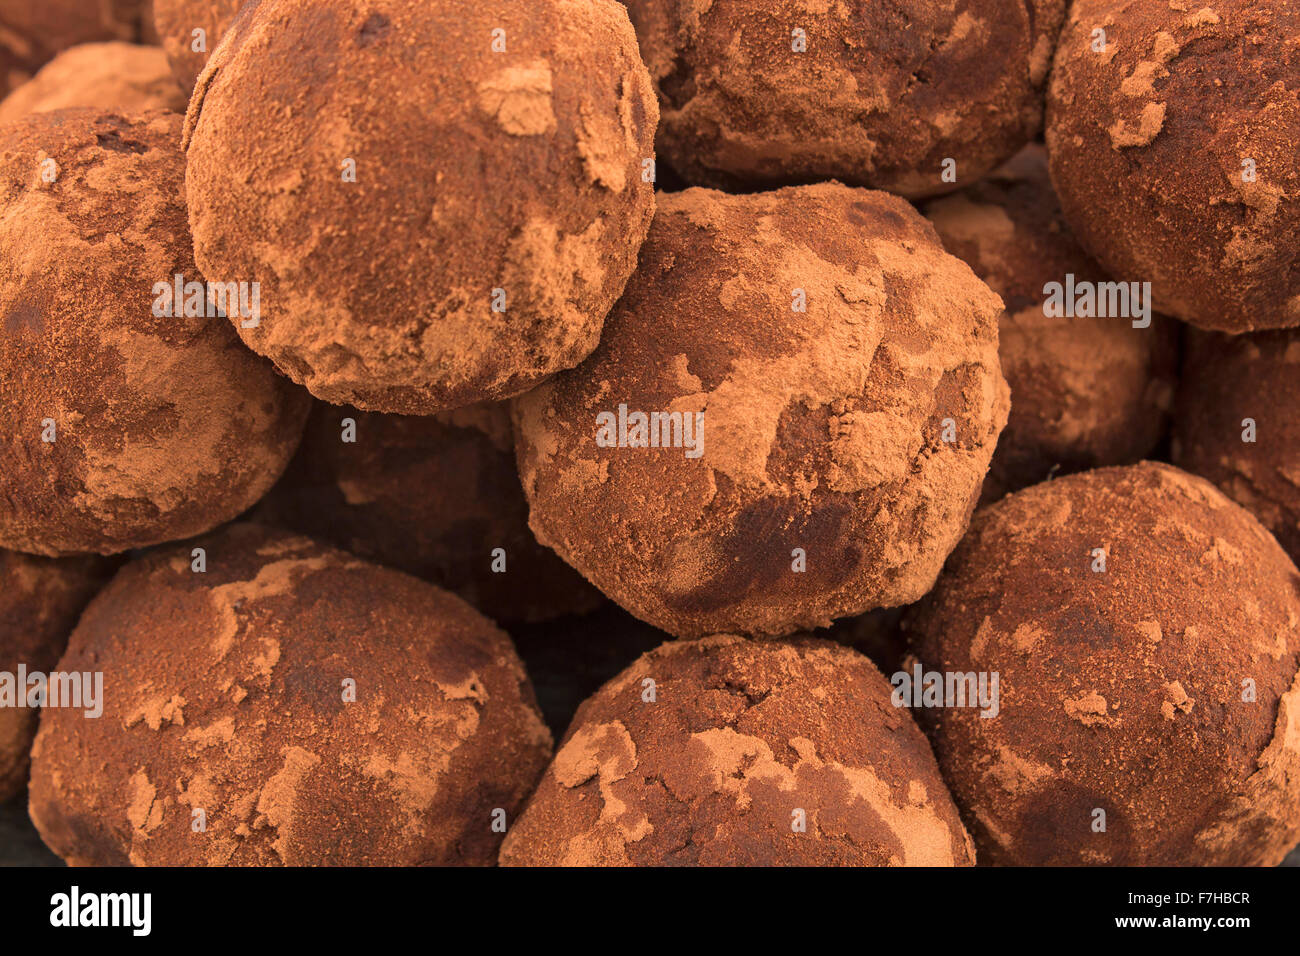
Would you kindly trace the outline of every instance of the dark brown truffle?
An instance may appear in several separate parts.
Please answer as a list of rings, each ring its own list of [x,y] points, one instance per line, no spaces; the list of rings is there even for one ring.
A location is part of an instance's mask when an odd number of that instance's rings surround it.
[[[910,624],[919,661],[936,672],[999,674],[1000,708],[992,720],[969,708],[920,708],[918,718],[927,726],[942,770],[985,862],[1017,864],[1208,865],[1274,865],[1300,836],[1300,573],[1260,524],[1206,481],[1167,465],[1145,463],[1078,474],[1033,486],[979,512],[936,587]]]
[[[179,274],[185,283],[201,281],[192,259],[182,190],[183,160],[177,148],[181,117],[163,112],[126,116],[85,109],[34,114],[5,127],[0,138],[0,261],[6,265],[0,287],[0,418],[9,423],[0,446],[6,465],[0,476],[0,547],[49,555],[88,552],[106,554],[198,534],[238,515],[268,490],[293,453],[309,408],[308,396],[277,375],[270,364],[243,349],[226,319],[159,305]],[[205,312],[201,293],[194,311]]]
[[[990,501],[1055,474],[1135,462],[1150,454],[1166,433],[1177,374],[1177,324],[1158,314],[1137,315],[1130,298],[1130,315],[1073,315],[1074,301],[1063,315],[1046,290],[1050,284],[1094,292],[1111,281],[1080,248],[1065,223],[1049,179],[1045,150],[1031,145],[982,182],[956,194],[933,201],[924,209],[948,251],[960,257],[1002,298],[1006,308],[999,321],[999,357],[1011,391],[1011,412],[984,485],[983,500]],[[1108,294],[1102,293],[1086,312],[1109,310]]]
[[[395,865],[492,863],[504,828],[547,763],[552,743],[510,639],[460,599],[407,575],[375,566],[310,541],[250,525],[237,525],[199,542],[206,550],[206,572],[194,573],[190,548],[156,552],[125,568],[87,609],[58,667],[63,671],[102,671],[108,692],[98,720],[67,709],[46,708],[32,753],[31,816],[47,844],[70,863],[85,865]]]
[[[605,317],[633,269],[654,208],[653,186],[642,170],[651,155],[658,108],[626,14],[613,0],[496,0],[468,5],[450,0],[264,0],[244,7],[198,83],[187,120],[188,189],[197,263],[208,278],[260,281],[267,309],[259,325],[238,329],[245,342],[323,400],[391,413],[426,414],[515,395],[555,372],[576,365],[596,347]]]
[[[1076,0],[1061,36],[1049,90],[1046,135],[1052,171],[1066,217],[1085,248],[1117,279],[1151,281],[1157,309],[1204,328],[1235,332],[1300,325],[1300,262],[1294,239],[1300,231],[1300,170],[1295,148],[1300,139],[1300,106],[1296,92],[1300,66],[1300,7],[1293,3],[1258,3],[1251,0],[1220,0],[1212,4],[1158,0]]]
[[[65,108],[84,107],[130,114],[156,109],[184,112],[187,99],[170,72],[166,58],[158,47],[113,42],[84,44],[60,52],[30,80],[15,90],[0,103],[0,123],[8,123],[31,113]]]
[[[600,347],[588,361],[516,400],[518,461],[536,535],[624,608],[676,637],[732,633],[783,634],[828,624],[832,618],[915,601],[930,588],[946,557],[963,533],[1007,412],[1007,388],[998,370],[996,320],[1002,302],[959,261],[944,252],[929,224],[906,202],[889,194],[826,184],[741,197],[696,188],[663,197],[637,272],[609,319]]]
[[[108,568],[102,558],[48,559],[0,550],[0,804],[21,791],[26,783],[30,745],[36,730],[38,710],[31,705],[31,682],[19,682],[19,667],[28,676],[39,674],[47,676],[62,652],[81,611],[107,576]]]
[[[211,55],[243,4],[243,0],[154,0],[153,21],[173,74],[188,95]]]
[[[665,160],[694,184],[719,187],[772,186],[832,178],[916,197],[943,193],[979,178],[1026,143],[1041,128],[1044,87],[1057,34],[1064,16],[1065,0],[964,0],[940,3],[918,0],[889,4],[821,2],[790,7],[765,0],[626,0],[644,55],[660,94],[662,121],[657,144]],[[945,161],[954,161],[953,173],[945,179]]]
[[[583,704],[537,791],[501,846],[504,865],[970,865],[974,852],[925,740],[906,710],[892,705],[890,687],[868,659],[834,643],[808,639],[761,643],[722,636],[667,643],[639,660]]]
[[[1272,532],[1293,560],[1300,560],[1300,421],[1295,410],[1300,406],[1300,332],[1277,331],[1233,337],[1217,333],[1195,333],[1190,336],[1179,395],[1172,452],[1175,463],[1214,482],[1225,493],[1254,514]]]
[[[517,475],[508,405],[490,402],[435,416],[414,417],[387,415],[316,403],[297,455],[281,480],[257,508],[257,520],[287,527],[454,591],[494,621],[533,621],[595,608],[600,594],[552,551],[539,545],[528,527],[528,508]]]
[[[141,39],[143,0],[0,0],[0,98],[32,77],[38,69],[60,51],[79,44],[114,40],[130,42]]]

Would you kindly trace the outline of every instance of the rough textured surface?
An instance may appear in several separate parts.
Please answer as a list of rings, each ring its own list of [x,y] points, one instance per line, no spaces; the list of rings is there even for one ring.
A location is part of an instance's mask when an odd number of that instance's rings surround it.
[[[103,558],[48,559],[0,550],[0,672],[16,676],[19,665],[25,666],[27,673],[48,673],[58,659],[82,609],[106,578],[109,569]],[[39,711],[28,707],[0,706],[0,804],[19,793],[26,785],[29,749],[34,735]],[[16,691],[25,696],[28,688],[19,686]]]
[[[906,710],[892,706],[889,686],[867,658],[830,642],[805,639],[763,643],[720,635],[697,641],[668,643],[645,655],[584,703],[538,789],[502,846],[501,863],[509,865],[967,865],[974,862],[973,850],[925,740]],[[795,810],[805,811],[806,832],[794,832]],[[654,702],[647,702],[645,680],[653,681]]]
[[[491,828],[494,807],[512,817],[551,755],[551,738],[537,710],[528,679],[508,637],[458,598],[409,576],[366,563],[310,541],[250,525],[238,525],[206,539],[208,571],[193,574],[189,549],[157,552],[124,569],[88,608],[60,662],[60,670],[103,670],[112,684],[101,719],[85,719],[79,711],[46,709],[32,754],[30,812],[46,843],[70,863],[160,865],[487,864],[494,859],[501,836]],[[193,812],[205,810],[206,831],[192,831]],[[344,701],[347,680],[355,681],[355,702]]]
[[[1273,865],[1300,839],[1300,573],[1258,522],[1206,481],[1166,465],[1145,463],[1082,473],[1031,487],[979,512],[936,588],[911,624],[917,655],[929,670],[999,673],[1001,712],[991,720],[970,709],[921,708],[942,770],[985,862],[1023,864],[1204,865]],[[1096,548],[1107,549],[1105,572],[1092,570]],[[1245,680],[1251,679],[1257,699],[1243,702]],[[1094,832],[1097,809],[1105,811],[1105,832]]]
[[[38,69],[60,51],[79,44],[100,41],[149,41],[142,33],[142,21],[148,4],[139,0],[0,0],[0,98],[32,77]]]
[[[516,400],[516,436],[521,474],[536,535],[629,611],[677,637],[723,632],[777,634],[828,624],[832,618],[914,601],[927,591],[964,530],[1007,412],[1007,389],[998,369],[996,325],[1001,302],[963,263],[943,252],[931,227],[906,202],[888,194],[825,184],[744,197],[697,189],[663,196],[637,274],[608,320],[600,348],[588,361]],[[617,413],[621,404],[630,411],[702,414],[702,454],[689,458],[684,447],[599,447],[596,416]],[[806,571],[794,571],[795,548],[805,551]],[[803,290],[807,312],[796,312],[794,290]],[[949,419],[953,441],[942,439]]]
[[[528,527],[528,509],[515,466],[509,409],[505,403],[486,403],[430,417],[393,416],[316,403],[297,455],[280,481],[256,509],[257,520],[288,527],[387,566],[397,568],[455,592],[493,620],[536,620],[593,609],[600,600],[600,594],[552,551],[539,545]],[[505,571],[493,572],[495,548],[505,550]],[[343,442],[345,432],[356,441]]]
[[[86,109],[34,114],[3,128],[0,142],[0,418],[11,424],[0,440],[0,547],[52,555],[80,552],[112,553],[205,532],[249,507],[270,487],[295,450],[310,399],[241,346],[228,321],[220,316],[154,316],[154,283],[199,279],[191,255],[182,188],[183,160],[177,148],[181,117],[159,111],[132,118]]]
[[[244,0],[154,0],[153,20],[172,73],[187,93],[192,90],[210,55],[216,48],[242,4]],[[195,37],[195,30],[202,30],[201,36]]]
[[[239,330],[246,343],[324,400],[385,412],[422,415],[517,394],[560,369],[574,366],[596,347],[604,317],[624,287],[653,213],[653,184],[642,180],[642,160],[651,156],[658,108],[625,11],[611,0],[492,0],[467,7],[445,0],[265,0],[245,6],[198,83],[187,120],[188,188],[196,258],[205,276],[260,280],[267,309],[259,327]],[[492,52],[492,30],[505,29],[506,52]],[[342,179],[346,159],[356,162],[355,183]]]
[[[1300,332],[1276,331],[1232,337],[1217,333],[1195,333],[1190,336],[1179,395],[1172,452],[1175,463],[1214,482],[1228,495],[1253,513],[1275,536],[1293,560],[1300,560],[1300,422],[1295,411],[1300,405]]]
[[[658,140],[661,155],[692,183],[721,188],[779,185],[832,178],[916,197],[946,192],[977,179],[1030,140],[1041,127],[1045,85],[1054,44],[1064,16],[1065,0],[910,0],[889,4],[815,0],[776,5],[767,0],[626,0],[660,98],[663,119]],[[943,182],[941,165],[947,157],[956,160],[957,183]],[[794,52],[796,27],[806,32],[807,51]]]
[[[1044,314],[1044,286],[1073,274],[1077,283],[1111,281],[1077,244],[1063,218],[1049,178],[1045,150],[1037,145],[1027,148],[985,180],[957,194],[932,201],[924,210],[948,251],[963,259],[1002,298],[1006,308],[999,321],[999,357],[1011,391],[1011,411],[982,492],[986,502],[1054,475],[1100,466],[1135,463],[1153,450],[1166,433],[1177,378],[1178,324],[1154,314],[1149,328],[1135,328],[1126,317],[1053,317]]]
[[[1083,245],[1118,279],[1151,281],[1158,309],[1205,328],[1234,332],[1300,325],[1300,261],[1295,252],[1295,237],[1300,230],[1300,169],[1295,160],[1300,137],[1300,6],[1293,2],[1127,0],[1078,0],[1062,33],[1049,89],[1046,136],[1054,178],[1066,216]],[[1106,52],[1093,52],[1093,30],[1107,30]],[[1254,181],[1243,181],[1243,160],[1254,161]]]
[[[0,124],[13,121],[31,113],[74,107],[85,107],[134,114],[157,108],[183,113],[188,100],[171,75],[166,58],[159,48],[119,42],[83,44],[63,51],[48,63],[30,80],[15,90],[0,103]]]

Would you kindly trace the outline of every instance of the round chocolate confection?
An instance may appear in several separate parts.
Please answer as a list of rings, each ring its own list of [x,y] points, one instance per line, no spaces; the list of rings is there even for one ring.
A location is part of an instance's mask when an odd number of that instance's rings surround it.
[[[388,413],[427,414],[516,395],[550,375],[577,364],[596,347],[604,319],[632,271],[654,209],[653,177],[648,174],[658,107],[625,10],[612,0],[497,0],[467,5],[455,0],[264,0],[244,5],[198,82],[187,117],[188,193],[197,263],[209,279],[260,281],[265,315],[258,326],[238,329],[245,342],[322,400]]]
[[[539,714],[527,676],[508,637],[457,597],[395,570],[380,568],[306,539],[252,525],[238,525],[201,540],[207,569],[198,574],[191,548],[160,550],[124,568],[84,613],[57,668],[66,672],[103,672],[103,716],[90,720],[80,710],[45,708],[32,754],[30,813],[45,842],[69,863],[83,865],[342,865],[488,864],[494,861],[502,833],[549,760],[552,739]]]
[[[117,42],[82,44],[59,53],[32,78],[0,102],[0,123],[12,122],[30,113],[66,108],[85,107],[130,114],[156,109],[184,112],[188,99],[175,82],[162,51],[156,47]]]
[[[192,90],[210,55],[214,51],[242,5],[244,0],[154,0],[153,16],[155,27],[173,75],[187,94]]]
[[[1300,139],[1300,104],[1295,93],[1300,69],[1300,5],[1226,0],[1207,5],[1156,0],[1076,0],[1061,35],[1048,94],[1046,137],[1052,173],[1066,217],[1083,246],[1118,280],[1151,282],[1157,309],[1206,329],[1240,332],[1300,325],[1300,260],[1295,251],[1295,237],[1300,231],[1300,169],[1295,148]]]
[[[944,675],[999,675],[999,708],[992,719],[969,707],[925,706],[917,711],[983,862],[1024,865],[1275,865],[1300,838],[1300,573],[1263,526],[1209,483],[1166,464],[1146,463],[1075,474],[1031,487],[980,511],[933,592],[908,622],[916,655],[926,670]]]
[[[832,642],[803,638],[786,641],[749,641],[730,635],[669,643],[645,655],[584,703],[528,806],[505,838],[500,858],[503,865],[773,865],[948,866],[973,864],[973,849],[925,739],[905,707],[893,706],[890,686],[867,658]]]
[[[1007,412],[1007,388],[998,369],[996,321],[1002,302],[959,260],[944,252],[929,224],[906,202],[890,194],[825,184],[737,197],[698,188],[664,196],[628,291],[610,316],[600,347],[588,361],[516,400],[516,442],[533,532],[604,592],[635,615],[680,638],[727,632],[776,635],[827,625],[831,619],[915,601],[928,590],[966,526]]]
[[[84,43],[115,40],[130,42],[142,39],[141,24],[146,0],[0,0],[0,98],[28,80],[59,51]]]

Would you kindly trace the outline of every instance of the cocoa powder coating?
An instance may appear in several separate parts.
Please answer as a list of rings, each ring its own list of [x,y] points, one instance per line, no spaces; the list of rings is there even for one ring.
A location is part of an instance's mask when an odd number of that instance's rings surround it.
[[[172,73],[187,95],[191,92],[210,55],[214,51],[242,5],[244,0],[154,0],[153,21]]]

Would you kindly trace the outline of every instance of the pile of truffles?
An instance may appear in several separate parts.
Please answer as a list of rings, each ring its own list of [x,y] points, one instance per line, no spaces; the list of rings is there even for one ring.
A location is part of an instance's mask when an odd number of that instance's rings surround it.
[[[0,838],[0,862],[162,866],[404,865],[649,866],[1278,865],[1300,841],[1300,219],[1300,7],[1238,0],[973,0],[882,4],[572,0],[0,0],[0,721],[0,836],[24,826],[56,856]]]

